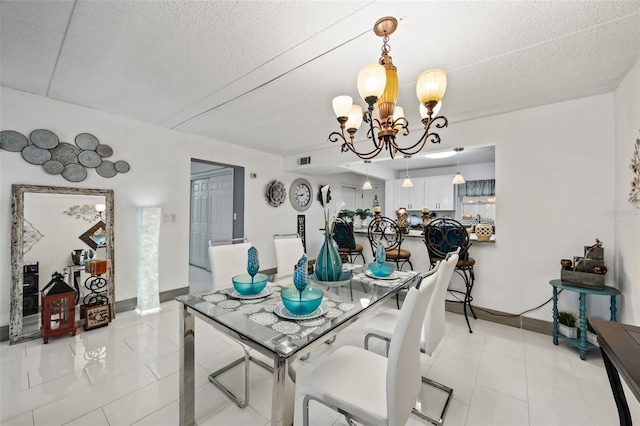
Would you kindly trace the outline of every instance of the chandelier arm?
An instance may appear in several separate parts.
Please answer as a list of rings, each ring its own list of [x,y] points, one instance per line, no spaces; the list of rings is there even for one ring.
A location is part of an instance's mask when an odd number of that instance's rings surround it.
[[[441,142],[440,136],[434,132],[430,132],[431,126],[434,124],[436,128],[443,128],[448,126],[448,121],[446,117],[442,116],[438,116],[430,120],[428,119],[422,120],[425,125],[425,131],[418,141],[412,145],[404,148],[396,147],[399,152],[409,155],[414,155],[421,151],[427,142],[430,142],[436,144]]]

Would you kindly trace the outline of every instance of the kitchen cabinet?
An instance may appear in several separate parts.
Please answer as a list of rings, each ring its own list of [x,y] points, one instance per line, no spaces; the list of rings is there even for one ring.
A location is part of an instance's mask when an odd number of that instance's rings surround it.
[[[395,184],[395,191],[396,197],[395,208],[405,207],[408,210],[421,210],[424,205],[424,178],[412,178],[413,186],[406,188],[401,186],[405,179],[396,179]]]
[[[455,210],[454,199],[454,185],[452,184],[453,176],[437,176],[431,177],[423,178],[423,201],[425,206],[434,211],[442,210],[449,211]]]

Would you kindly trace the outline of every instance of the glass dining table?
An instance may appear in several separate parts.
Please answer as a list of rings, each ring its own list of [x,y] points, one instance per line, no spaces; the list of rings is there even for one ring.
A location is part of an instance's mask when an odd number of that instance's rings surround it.
[[[179,354],[180,358],[179,381],[179,399],[180,425],[195,425],[195,385],[194,370],[195,340],[195,317],[199,318],[217,330],[265,356],[273,361],[273,384],[271,418],[271,426],[293,426],[296,374],[292,363],[335,336],[352,323],[402,290],[414,285],[417,280],[418,272],[410,271],[395,271],[389,279],[373,279],[358,265],[343,265],[354,272],[351,283],[361,285],[364,291],[361,298],[355,301],[350,297],[319,285],[324,291],[321,314],[312,318],[296,318],[282,310],[280,290],[285,287],[293,286],[292,275],[268,284],[265,297],[253,299],[234,298],[233,287],[212,292],[189,294],[175,298],[181,305],[179,316]]]

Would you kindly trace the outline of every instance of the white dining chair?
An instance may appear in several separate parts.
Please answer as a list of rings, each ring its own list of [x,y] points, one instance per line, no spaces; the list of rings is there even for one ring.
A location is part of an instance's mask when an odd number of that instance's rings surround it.
[[[232,287],[232,277],[247,272],[248,249],[253,245],[244,238],[239,239],[220,241],[209,241],[209,246],[208,250],[212,272],[213,290],[220,290],[228,287]],[[210,382],[226,395],[240,407],[243,408],[249,404],[249,374],[250,360],[261,366],[269,371],[273,371],[271,366],[262,361],[251,356],[248,347],[241,344],[244,353],[243,357],[239,358],[234,361],[215,371],[208,376]],[[244,374],[245,378],[244,387],[244,398],[239,397],[232,392],[219,381],[217,377],[244,362]],[[232,244],[239,241],[243,241],[236,244]]]
[[[437,263],[431,271],[436,270],[437,281],[435,287],[434,294],[429,303],[424,317],[420,347],[421,352],[431,356],[445,334],[445,299],[448,286],[458,260],[458,250],[450,252],[444,260]],[[389,347],[389,343],[392,339],[396,325],[402,313],[394,309],[388,309],[375,316],[363,329],[365,334],[364,347],[368,350],[370,337],[375,337],[387,341],[387,353]],[[425,414],[419,401],[414,408],[413,413],[421,418],[437,425],[442,425],[452,397],[453,389],[422,376],[422,383],[438,388],[448,395],[439,417],[435,418]]]
[[[233,286],[231,277],[248,272],[247,271],[248,249],[253,245],[244,238],[221,241],[209,241],[208,253],[212,272],[213,290],[217,290]]]
[[[362,348],[351,346],[343,346],[332,353],[307,375],[301,378],[298,387],[300,393],[304,395],[303,404],[303,426],[309,426],[309,401],[315,400],[337,411],[345,416],[349,425],[354,420],[365,424],[385,426],[401,426],[407,422],[420,390],[420,377],[414,373],[420,370],[420,336],[422,321],[435,287],[436,277],[433,275],[422,280],[419,289],[414,287],[409,290],[403,304],[390,347],[388,358]]]
[[[277,234],[273,236],[273,240],[276,256],[277,267],[276,278],[293,274],[294,268],[298,261],[304,253],[304,247],[301,238],[296,234]]]

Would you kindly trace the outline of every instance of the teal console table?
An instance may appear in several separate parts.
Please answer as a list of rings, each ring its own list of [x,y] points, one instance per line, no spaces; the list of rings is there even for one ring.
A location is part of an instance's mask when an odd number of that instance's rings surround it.
[[[574,345],[579,348],[581,360],[586,360],[587,350],[597,347],[586,340],[587,321],[586,302],[586,295],[589,294],[604,296],[610,296],[610,321],[616,322],[616,316],[617,310],[615,297],[621,293],[617,288],[606,286],[601,290],[573,286],[558,279],[549,282],[553,289],[553,343],[557,346],[559,337]],[[557,301],[558,289],[575,292],[579,293],[579,337],[576,339],[567,337],[558,333],[558,316]]]

